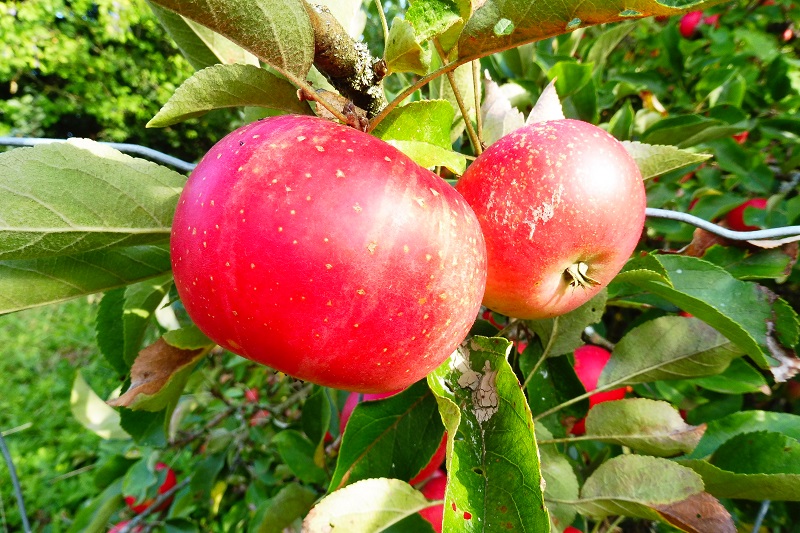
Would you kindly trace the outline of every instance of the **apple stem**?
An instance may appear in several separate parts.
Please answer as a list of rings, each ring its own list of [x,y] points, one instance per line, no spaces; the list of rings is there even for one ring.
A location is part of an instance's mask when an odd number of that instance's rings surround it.
[[[570,287],[575,288],[579,287],[586,289],[600,284],[599,282],[588,276],[589,265],[586,263],[581,261],[571,265],[565,270],[564,275],[568,279]]]

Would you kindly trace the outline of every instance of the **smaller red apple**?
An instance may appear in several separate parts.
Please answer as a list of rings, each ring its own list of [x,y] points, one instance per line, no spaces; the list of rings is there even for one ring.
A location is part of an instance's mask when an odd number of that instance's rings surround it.
[[[259,393],[258,389],[248,388],[244,392],[245,403],[257,403],[259,400]]]
[[[249,420],[249,424],[252,428],[263,424],[269,419],[270,415],[269,411],[262,409],[260,409],[251,416]]]
[[[166,469],[166,477],[164,482],[158,489],[158,494],[160,495],[165,493],[172,489],[177,483],[177,477],[174,471],[169,466],[164,463],[157,463],[155,470],[158,472]],[[129,508],[136,514],[141,514],[151,506],[154,502],[156,498],[148,498],[141,502],[137,502],[134,496],[126,496],[125,501]],[[159,507],[156,511],[163,511],[169,508],[172,502],[172,497]]]
[[[427,482],[421,488],[422,493],[428,500],[444,500],[447,483],[447,476],[442,470],[437,469]],[[443,503],[423,509],[419,513],[424,519],[431,523],[434,529],[438,533],[442,532],[444,505]]]
[[[744,132],[737,134],[733,135],[732,137],[733,139],[737,144],[742,145],[747,141],[749,135],[749,131],[744,131]]]
[[[108,533],[119,533],[128,525],[130,521],[126,520],[115,525],[110,529]],[[143,530],[141,526],[137,526],[131,530],[131,533],[139,533]]]
[[[682,17],[679,23],[679,31],[684,38],[689,39],[693,37],[698,27],[701,23],[703,19],[703,11],[692,11]]]
[[[744,216],[745,210],[749,207],[756,209],[765,210],[767,207],[767,200],[764,198],[754,198],[743,203],[729,212],[725,219],[729,228],[738,231],[752,231],[759,230],[759,227],[747,225],[744,220]]]
[[[575,362],[574,370],[588,393],[597,388],[597,383],[601,374],[611,357],[611,353],[600,347],[592,345],[584,345],[575,350],[574,354]],[[623,387],[594,394],[589,397],[590,409],[595,405],[608,401],[620,400],[624,397],[627,390],[624,386]],[[575,435],[581,435],[585,433],[585,419],[580,419],[569,432]]]
[[[576,528],[572,526],[570,526],[566,528],[563,533],[583,533],[583,532]]]
[[[703,23],[712,26],[716,28],[719,28],[720,26],[719,22],[721,14],[715,14],[706,17],[703,19]]]

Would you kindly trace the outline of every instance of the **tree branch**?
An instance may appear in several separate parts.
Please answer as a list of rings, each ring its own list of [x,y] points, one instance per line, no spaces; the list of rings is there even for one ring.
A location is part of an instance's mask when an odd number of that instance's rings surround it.
[[[358,107],[364,110],[370,118],[378,114],[387,104],[381,82],[386,73],[385,64],[382,59],[373,59],[365,44],[353,40],[325,6],[305,3],[306,10],[309,16],[314,33],[315,45],[314,64],[340,93],[351,100]]]

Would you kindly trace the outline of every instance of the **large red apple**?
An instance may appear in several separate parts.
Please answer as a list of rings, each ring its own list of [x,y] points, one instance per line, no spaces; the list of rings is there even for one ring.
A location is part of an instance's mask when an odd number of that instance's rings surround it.
[[[601,347],[592,345],[583,345],[575,350],[574,355],[575,362],[574,371],[588,393],[597,388],[597,383],[601,374],[611,357],[611,353]],[[600,403],[623,399],[626,393],[626,387],[596,393],[589,396],[590,408]],[[582,436],[585,432],[585,419],[581,419],[569,430],[573,434]]]
[[[527,125],[500,139],[479,156],[460,179],[456,187],[473,208],[483,229],[488,255],[487,287],[483,302],[486,307],[511,317],[535,319],[557,316],[576,308],[590,299],[618,273],[637,245],[644,225],[646,202],[643,180],[636,164],[623,145],[600,128],[581,121],[561,119]]]
[[[177,477],[175,472],[165,463],[157,463],[155,467],[155,472],[160,472],[166,470],[164,481],[158,489],[158,495],[164,494],[173,488],[177,483]],[[129,508],[135,513],[140,514],[149,508],[154,502],[156,498],[148,498],[137,503],[135,496],[126,496],[124,499]],[[168,509],[173,500],[171,498],[158,507],[157,511],[162,511]]]
[[[442,179],[418,165],[389,144],[360,131],[315,117],[285,116],[261,120],[238,129],[215,145],[192,173],[180,198],[173,224],[171,248],[175,285],[190,317],[203,332],[226,349],[305,381],[357,392],[399,391],[423,377],[445,360],[463,340],[478,313],[485,283],[485,247],[476,216],[460,195]]]

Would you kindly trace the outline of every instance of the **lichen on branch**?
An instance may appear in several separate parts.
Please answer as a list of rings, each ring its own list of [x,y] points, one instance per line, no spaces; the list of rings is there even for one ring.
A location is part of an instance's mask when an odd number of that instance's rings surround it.
[[[314,33],[315,49],[314,64],[317,68],[341,94],[349,99],[358,107],[366,111],[368,118],[377,115],[387,104],[381,82],[386,73],[384,60],[373,58],[369,52],[366,44],[353,40],[325,6],[307,3],[305,7],[310,19]]]

